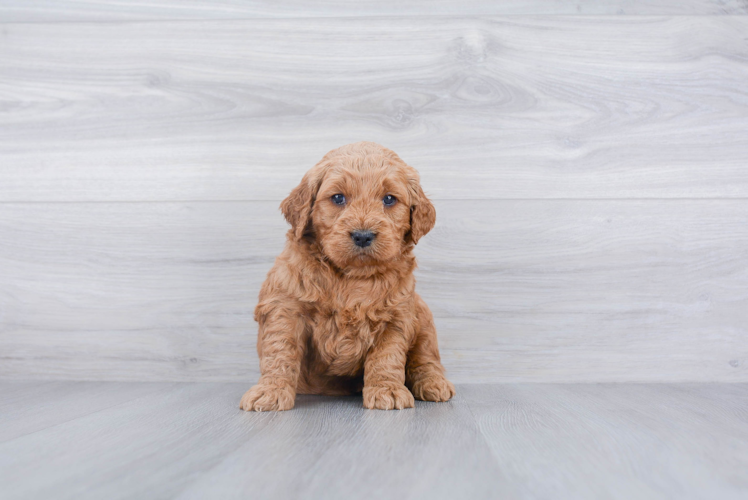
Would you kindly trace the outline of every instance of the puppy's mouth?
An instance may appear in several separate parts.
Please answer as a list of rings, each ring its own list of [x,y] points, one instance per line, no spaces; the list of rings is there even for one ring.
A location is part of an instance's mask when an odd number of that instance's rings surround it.
[[[355,247],[352,249],[352,253],[355,259],[360,260],[374,260],[375,258],[374,252],[371,247],[365,248],[361,248]]]
[[[378,254],[375,250],[371,247],[362,248],[354,246],[350,251],[350,264],[355,266],[358,265],[369,265],[375,263],[379,261]]]

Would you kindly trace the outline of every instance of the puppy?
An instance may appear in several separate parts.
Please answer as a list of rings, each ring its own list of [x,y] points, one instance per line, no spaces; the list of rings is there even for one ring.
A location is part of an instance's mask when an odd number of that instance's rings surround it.
[[[296,394],[346,395],[362,392],[364,408],[389,410],[414,407],[414,397],[427,401],[447,401],[455,395],[454,385],[444,377],[432,313],[415,291],[413,246],[435,226],[435,209],[422,190],[417,171],[405,163],[392,151],[372,142],[360,142],[332,150],[304,176],[301,182],[281,204],[281,211],[290,224],[285,247],[263,283],[254,317],[259,324],[258,345],[261,374],[258,384],[245,393],[239,406],[246,411],[291,410]]]

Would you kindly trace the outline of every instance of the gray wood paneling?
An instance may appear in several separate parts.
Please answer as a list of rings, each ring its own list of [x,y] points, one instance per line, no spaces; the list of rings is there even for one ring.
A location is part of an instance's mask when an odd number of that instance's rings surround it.
[[[748,86],[748,16],[748,5],[745,1],[656,1],[399,2],[208,2],[10,1],[0,4],[0,378],[252,381],[257,375],[253,310],[258,288],[282,244],[286,227],[276,207],[309,167],[331,148],[365,138],[390,146],[421,172],[425,189],[438,202],[439,224],[419,247],[419,289],[435,312],[445,364],[454,381],[748,381]],[[106,410],[114,399],[102,394],[98,406],[80,405],[80,412]],[[57,386],[46,386],[52,406]]]
[[[278,2],[269,0],[220,1],[196,0],[158,0],[131,2],[103,0],[4,0],[0,7],[0,21],[9,22],[131,21],[136,20],[273,18],[278,17],[420,16],[427,15],[549,15],[703,15],[748,14],[748,4],[743,0],[504,0],[500,1],[480,0],[423,0],[404,2],[392,0],[365,0],[353,2],[343,0],[303,1],[298,0]]]
[[[0,480],[3,498],[250,498],[432,498],[528,498],[581,499],[618,498],[743,499],[748,492],[748,384],[587,384],[576,385],[542,384],[458,385],[456,397],[448,403],[417,403],[414,409],[387,412],[362,409],[361,397],[339,398],[300,396],[294,409],[283,413],[245,413],[236,406],[248,384],[58,384],[56,403],[61,415],[74,415],[78,406],[95,407],[104,387],[111,387],[112,394],[141,392],[141,397],[49,426],[48,385],[25,384],[19,388],[8,382],[0,384],[0,409],[9,406],[28,416],[28,425],[39,430],[0,443]],[[26,395],[8,406],[5,393]]]
[[[454,381],[748,381],[748,202],[741,200],[537,200],[437,201],[438,226],[417,246],[419,290],[436,315],[444,361]],[[208,202],[204,203],[117,203],[3,204],[0,220],[0,377],[139,380],[252,380],[258,375],[252,312],[261,282],[283,244],[286,226],[274,202]]]
[[[748,16],[624,17],[542,16],[485,19],[440,17],[338,18],[198,22],[3,24],[0,51],[0,201],[233,200],[279,200],[328,149],[357,140],[374,140],[392,148],[421,171],[427,190],[437,199],[748,197],[748,93]]]

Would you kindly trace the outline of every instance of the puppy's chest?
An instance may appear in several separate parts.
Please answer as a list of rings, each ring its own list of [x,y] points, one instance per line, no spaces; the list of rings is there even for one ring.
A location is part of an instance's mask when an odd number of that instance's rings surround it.
[[[313,341],[320,360],[327,366],[327,374],[351,376],[359,375],[363,370],[363,364],[368,351],[393,317],[393,311],[387,307],[386,297],[374,298],[368,294],[345,295],[341,294],[324,304],[320,304],[315,315]]]

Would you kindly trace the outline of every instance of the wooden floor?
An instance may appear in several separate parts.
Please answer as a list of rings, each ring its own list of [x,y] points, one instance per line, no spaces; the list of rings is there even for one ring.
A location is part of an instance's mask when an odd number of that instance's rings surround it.
[[[664,498],[745,499],[748,495],[748,384],[536,384],[460,385],[455,400],[442,404],[418,402],[415,409],[388,412],[364,410],[360,397],[338,398],[299,396],[295,409],[282,413],[244,413],[236,407],[247,383],[0,382],[0,499],[66,498],[316,498],[323,499],[382,498],[476,499],[483,498],[612,498],[631,499]]]

